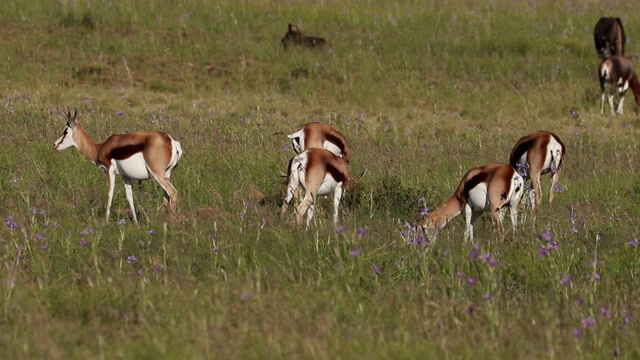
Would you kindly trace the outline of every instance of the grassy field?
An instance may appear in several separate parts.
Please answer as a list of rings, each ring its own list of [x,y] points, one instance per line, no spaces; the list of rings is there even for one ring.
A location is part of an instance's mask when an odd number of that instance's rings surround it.
[[[6,224],[0,227],[0,357],[8,359],[219,358],[474,358],[628,358],[640,358],[638,225],[640,193],[638,118],[630,95],[623,116],[600,115],[600,94],[592,29],[600,16],[621,16],[628,38],[627,53],[639,51],[640,21],[635,4],[623,1],[334,1],[71,1],[45,2],[28,0],[0,2],[1,141],[6,151],[0,152],[0,215]],[[520,230],[500,239],[488,214],[476,222],[476,243],[463,243],[464,218],[455,218],[433,243],[424,242],[413,226],[425,207],[433,209],[451,195],[466,170],[493,161],[506,162],[515,140],[540,128],[558,133],[568,149],[554,205],[545,204],[535,224],[528,215]],[[173,221],[161,210],[162,189],[151,181],[133,185],[140,226],[133,225],[119,178],[110,222],[105,222],[107,177],[77,151],[54,152],[51,146],[64,130],[63,107],[77,107],[80,121],[97,142],[114,133],[162,129],[181,142],[185,153],[171,180],[179,192],[179,220]],[[295,226],[292,213],[281,219],[277,215],[285,190],[281,174],[294,154],[285,135],[312,121],[325,121],[343,131],[353,147],[352,174],[367,173],[345,191],[338,230],[332,226],[330,202],[322,199],[311,230]],[[321,50],[283,50],[280,41],[291,22],[310,35],[326,37],[331,46]],[[542,182],[548,198],[549,179]]]

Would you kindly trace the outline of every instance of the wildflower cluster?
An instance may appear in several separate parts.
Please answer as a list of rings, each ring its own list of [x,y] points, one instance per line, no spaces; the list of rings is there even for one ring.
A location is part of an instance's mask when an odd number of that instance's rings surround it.
[[[424,233],[419,230],[419,227],[414,226],[408,222],[404,223],[405,230],[401,232],[401,235],[408,245],[418,245],[423,248],[427,248],[432,244],[427,240],[425,238]]]
[[[537,235],[538,239],[544,240],[547,243],[539,248],[539,258],[543,258],[549,253],[554,250],[558,250],[559,246],[558,242],[554,240],[550,230],[546,230],[546,231],[542,233]]]

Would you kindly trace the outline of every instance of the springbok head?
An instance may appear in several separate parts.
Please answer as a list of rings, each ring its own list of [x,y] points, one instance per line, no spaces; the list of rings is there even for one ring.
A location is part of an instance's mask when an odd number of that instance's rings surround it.
[[[77,111],[75,107],[72,112],[68,108],[65,114],[64,110],[62,113],[65,118],[67,122],[66,126],[63,132],[62,136],[55,141],[53,146],[54,150],[61,151],[66,149],[70,147],[78,147],[74,137],[75,130],[77,129],[80,124],[76,121],[77,115]]]

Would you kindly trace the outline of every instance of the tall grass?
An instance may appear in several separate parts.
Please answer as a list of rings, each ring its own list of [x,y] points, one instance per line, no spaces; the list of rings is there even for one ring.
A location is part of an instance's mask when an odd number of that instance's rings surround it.
[[[0,228],[0,350],[2,358],[213,358],[564,358],[638,357],[638,232],[638,121],[627,100],[627,116],[601,116],[591,29],[600,16],[621,16],[629,38],[628,52],[636,51],[635,36],[640,30],[633,3],[532,1],[368,2],[162,1],[0,2],[2,74],[0,151],[0,214],[6,223]],[[567,147],[566,166],[560,178],[562,189],[550,207],[545,203],[535,224],[529,215],[519,231],[499,239],[488,215],[477,222],[476,243],[462,243],[463,219],[454,219],[431,244],[413,226],[424,208],[435,208],[450,195],[467,169],[493,161],[505,162],[516,139],[540,128],[558,133]],[[117,184],[111,221],[105,222],[107,178],[74,149],[55,154],[50,148],[63,129],[62,106],[77,106],[81,123],[97,142],[115,133],[143,130],[164,130],[181,142],[186,154],[171,178],[179,193],[179,220],[171,221],[161,208],[162,189],[150,181],[133,186],[140,226],[133,226],[120,180]],[[329,201],[321,201],[312,228],[306,231],[293,223],[293,214],[277,215],[285,188],[280,174],[293,154],[285,135],[309,121],[326,121],[344,132],[355,151],[350,171],[363,177],[346,189],[338,229],[331,225]],[[324,36],[332,46],[321,51],[283,50],[279,42],[291,21],[309,35]]]

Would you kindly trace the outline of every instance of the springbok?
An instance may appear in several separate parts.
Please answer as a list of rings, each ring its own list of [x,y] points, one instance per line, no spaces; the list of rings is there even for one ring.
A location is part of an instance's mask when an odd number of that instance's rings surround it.
[[[610,56],[620,56],[624,55],[626,39],[625,33],[620,18],[616,17],[601,17],[595,26],[593,34],[596,51],[601,59],[604,59]]]
[[[291,45],[309,48],[319,48],[324,46],[328,43],[324,38],[320,37],[307,36],[299,30],[297,26],[290,23],[288,25],[288,31],[285,35],[281,40],[281,44],[282,44],[285,50]]]
[[[610,86],[608,101],[613,117],[616,113],[623,114],[623,107],[625,95],[629,87],[633,91],[637,107],[640,106],[640,84],[631,62],[629,58],[624,56],[612,56],[603,60],[599,66],[599,79],[601,91],[601,114],[604,114],[605,100],[605,86],[608,82]],[[618,104],[617,111],[614,111],[614,97],[616,88],[621,96]]]
[[[351,157],[351,149],[346,139],[342,133],[333,127],[325,123],[319,122],[313,122],[305,124],[301,129],[291,134],[287,135],[292,141],[293,148],[298,154],[309,148],[324,148],[341,157],[348,163]]]
[[[533,212],[535,216],[541,203],[542,197],[542,191],[540,179],[541,175],[550,173],[552,177],[549,198],[549,206],[553,202],[554,188],[558,181],[560,173],[564,163],[565,147],[561,140],[556,134],[542,130],[536,132],[520,138],[516,143],[511,152],[510,157],[510,165],[518,170],[524,178],[530,177],[533,185],[533,192],[530,193],[530,199]]]
[[[302,217],[307,213],[306,227],[308,228],[313,217],[316,197],[333,194],[333,204],[334,208],[333,221],[336,226],[338,222],[339,205],[343,192],[343,187],[350,179],[346,161],[342,158],[325,149],[310,148],[293,157],[289,163],[287,175],[287,192],[281,210],[281,216],[284,215],[299,186],[305,189],[305,195],[302,201],[296,208],[296,219],[298,223],[302,223]]]
[[[450,220],[458,215],[464,210],[466,222],[466,229],[464,235],[464,243],[468,239],[473,240],[473,224],[483,212],[489,212],[495,221],[500,236],[504,236],[504,228],[502,222],[507,206],[510,210],[510,216],[514,233],[517,228],[517,217],[518,207],[524,191],[524,180],[511,165],[500,163],[492,163],[469,170],[462,178],[458,187],[451,197],[419,223],[423,230],[434,241],[438,230],[442,229]]]
[[[134,223],[138,224],[133,200],[132,185],[132,180],[146,180],[152,178],[159,183],[164,191],[164,206],[169,208],[171,215],[175,213],[177,198],[177,192],[169,180],[171,173],[178,163],[183,153],[181,144],[166,133],[160,132],[140,132],[111,135],[104,143],[96,144],[85,131],[77,118],[77,111],[74,107],[73,112],[68,110],[62,115],[66,118],[67,124],[61,137],[55,141],[53,148],[58,151],[71,147],[75,147],[88,159],[96,165],[108,175],[108,197],[106,215],[106,220],[109,220],[116,175],[123,176],[126,195],[131,211]]]

